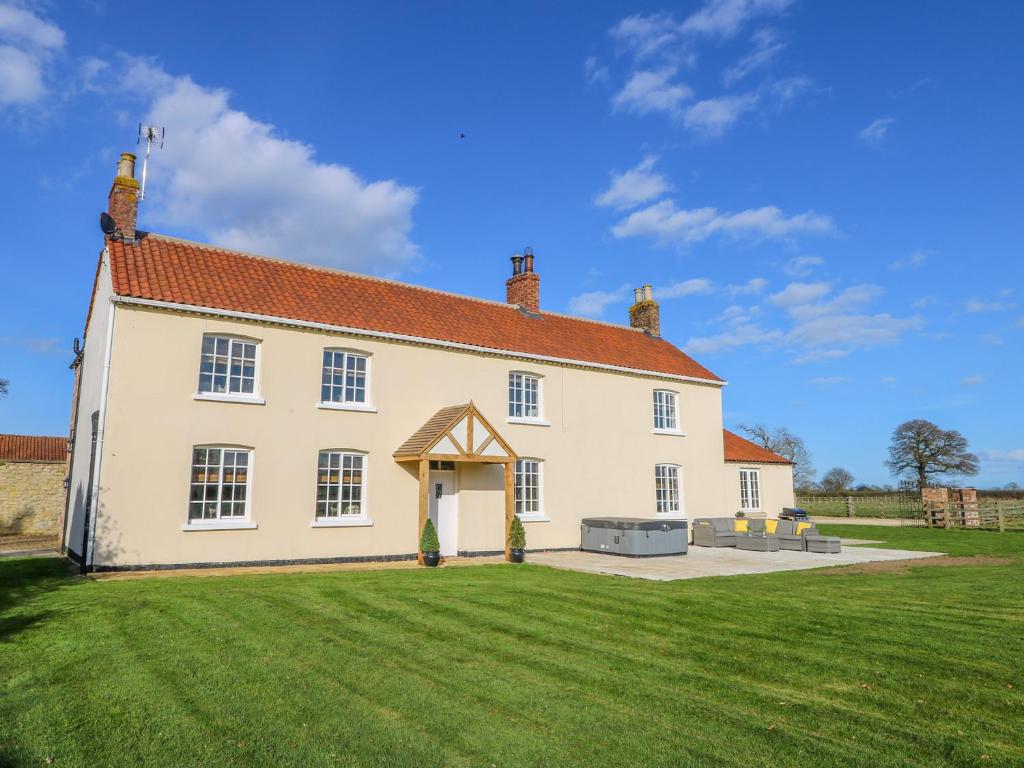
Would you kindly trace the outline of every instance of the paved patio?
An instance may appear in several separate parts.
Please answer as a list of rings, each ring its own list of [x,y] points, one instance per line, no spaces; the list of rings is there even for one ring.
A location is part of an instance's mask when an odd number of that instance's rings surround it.
[[[586,552],[541,552],[528,554],[528,561],[534,564],[585,572],[661,581],[668,581],[715,576],[756,574],[878,562],[925,558],[945,554],[937,552],[899,550],[846,545],[845,540],[842,552],[837,554],[820,554],[790,551],[782,551],[771,553],[744,551],[731,548],[690,547],[687,555],[649,558],[636,558]]]

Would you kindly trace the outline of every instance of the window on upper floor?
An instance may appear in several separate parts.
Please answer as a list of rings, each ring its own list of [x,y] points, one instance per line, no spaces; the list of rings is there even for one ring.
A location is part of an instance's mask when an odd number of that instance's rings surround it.
[[[515,513],[523,518],[538,517],[543,516],[543,462],[537,459],[527,458],[521,458],[515,462],[514,477]]]
[[[665,390],[653,390],[653,405],[654,427],[655,431],[664,432],[679,432],[678,415],[678,396],[676,392]]]
[[[235,396],[253,396],[257,393],[258,363],[259,344],[256,340],[209,334],[203,335],[198,390],[200,394]]]
[[[680,476],[679,466],[671,464],[656,464],[655,469],[656,512],[660,515],[676,515],[681,513]]]
[[[319,452],[315,517],[319,520],[335,520],[366,516],[366,454],[348,451],[324,450]]]
[[[213,446],[195,446],[193,450],[192,459],[188,518],[190,523],[195,522],[226,520],[246,520],[249,516],[249,489],[252,451],[248,449]]]
[[[323,355],[321,398],[322,403],[362,406],[367,406],[370,402],[370,363],[368,355],[354,351],[335,349],[325,349]]]
[[[521,372],[510,372],[508,387],[508,415],[510,420],[530,420],[539,421],[542,417],[542,392],[541,377],[532,374]]]
[[[759,470],[755,469],[740,469],[739,473],[740,479],[740,506],[743,511],[753,511],[760,510]]]

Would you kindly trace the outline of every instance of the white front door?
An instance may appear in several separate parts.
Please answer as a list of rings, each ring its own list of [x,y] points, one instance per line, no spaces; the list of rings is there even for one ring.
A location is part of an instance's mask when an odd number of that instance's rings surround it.
[[[455,473],[451,471],[435,471],[430,471],[429,488],[429,516],[437,531],[440,547],[440,553],[444,556],[453,556],[457,554],[457,497],[455,491]]]

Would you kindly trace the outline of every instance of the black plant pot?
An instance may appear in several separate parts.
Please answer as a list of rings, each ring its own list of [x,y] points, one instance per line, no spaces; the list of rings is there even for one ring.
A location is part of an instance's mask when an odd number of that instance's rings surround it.
[[[520,563],[524,562],[525,558],[525,549],[510,549],[510,561],[514,563]]]
[[[437,550],[433,552],[423,552],[423,561],[426,566],[431,567],[436,567],[440,561],[440,554]]]

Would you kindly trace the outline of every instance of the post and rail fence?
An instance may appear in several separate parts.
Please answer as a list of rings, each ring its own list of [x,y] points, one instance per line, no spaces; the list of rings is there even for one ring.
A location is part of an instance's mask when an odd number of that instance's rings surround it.
[[[950,528],[964,528],[999,531],[1024,531],[1024,498],[1010,498],[986,497],[940,501],[923,500],[918,493],[892,493],[888,494],[803,495],[796,497],[796,505],[814,516],[896,519],[904,526]]]

